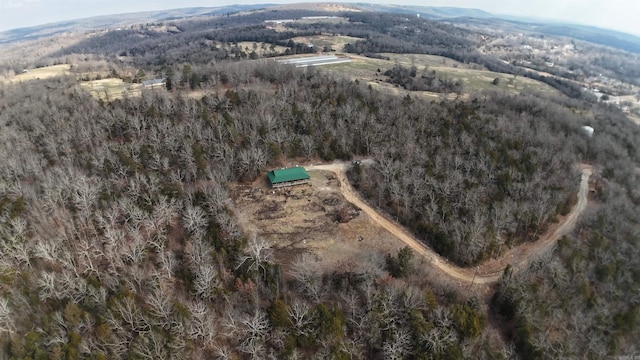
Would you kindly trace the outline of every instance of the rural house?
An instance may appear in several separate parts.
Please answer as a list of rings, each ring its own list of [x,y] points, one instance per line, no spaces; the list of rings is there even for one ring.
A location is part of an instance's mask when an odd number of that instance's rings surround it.
[[[277,188],[290,186],[307,183],[310,181],[310,176],[306,170],[302,167],[294,167],[290,168],[286,168],[277,170],[268,171],[267,175],[271,184],[273,188]]]

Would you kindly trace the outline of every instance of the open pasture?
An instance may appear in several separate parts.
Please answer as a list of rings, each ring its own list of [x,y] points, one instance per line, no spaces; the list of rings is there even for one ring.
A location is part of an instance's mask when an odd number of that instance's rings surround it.
[[[71,65],[65,64],[59,64],[61,65],[56,65],[33,69],[16,75],[12,78],[5,80],[5,82],[12,83],[19,83],[25,81],[43,79],[70,74]]]
[[[142,88],[142,84],[126,83],[121,79],[117,78],[108,78],[106,79],[82,82],[81,87],[91,93],[96,99],[100,99],[105,101],[109,101],[127,96],[137,96],[141,94]]]
[[[476,68],[471,65],[458,62],[448,58],[432,55],[410,54],[380,54],[390,60],[371,58],[349,54],[352,59],[351,63],[337,64],[326,70],[337,72],[352,78],[367,82],[384,83],[388,80],[384,73],[395,65],[399,65],[409,68],[413,66],[417,67],[417,76],[426,75],[433,71],[439,79],[462,80],[465,94],[481,92],[489,90],[514,93],[533,92],[555,95],[561,95],[558,91],[552,87],[541,82],[520,76],[509,75]],[[497,77],[499,80],[496,86],[492,83]]]
[[[349,43],[352,43],[362,39],[355,37],[338,35],[334,36],[330,35],[316,35],[314,36],[296,37],[291,39],[295,42],[300,43],[313,44],[316,49],[322,50],[326,45],[337,52],[344,52],[344,46]]]

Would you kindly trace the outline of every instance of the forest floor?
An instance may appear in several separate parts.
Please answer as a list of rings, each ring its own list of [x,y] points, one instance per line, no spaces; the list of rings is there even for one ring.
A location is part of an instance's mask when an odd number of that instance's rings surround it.
[[[463,284],[473,284],[484,287],[497,282],[509,264],[514,271],[519,271],[552,249],[556,241],[573,230],[581,213],[585,210],[588,202],[589,184],[592,168],[588,165],[580,165],[581,179],[576,203],[568,214],[558,219],[537,241],[524,243],[506,250],[499,258],[492,259],[472,268],[462,268],[448,261],[416,238],[406,229],[381,211],[375,209],[362,199],[347,181],[346,174],[349,163],[337,162],[330,164],[305,166],[311,175],[311,184],[281,189],[271,189],[264,176],[249,185],[236,184],[232,188],[232,195],[241,225],[245,231],[266,238],[274,251],[275,258],[287,268],[303,252],[312,252],[325,270],[348,271],[371,259],[372,252],[394,253],[404,246],[408,246],[426,260],[426,264],[445,274],[451,279]]]

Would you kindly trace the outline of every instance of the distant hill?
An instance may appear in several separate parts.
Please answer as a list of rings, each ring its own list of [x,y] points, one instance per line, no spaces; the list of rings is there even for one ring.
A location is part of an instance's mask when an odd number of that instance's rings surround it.
[[[635,53],[640,53],[640,37],[622,32],[583,25],[573,24],[567,24],[551,21],[542,21],[538,19],[529,19],[521,17],[510,17],[506,16],[501,18],[493,17],[486,18],[480,17],[459,17],[447,20],[450,22],[456,24],[472,25],[479,29],[484,27],[506,29],[510,31],[516,31],[547,35],[562,36],[586,41],[619,49]]]
[[[52,23],[31,27],[21,28],[0,32],[0,44],[5,44],[25,40],[30,40],[62,33],[67,32],[119,27],[139,23],[165,21],[199,16],[218,15],[248,11],[274,6],[271,4],[261,4],[259,5],[234,5],[219,7],[202,7],[175,9],[169,10],[129,13],[100,16],[68,21]]]
[[[353,6],[365,11],[418,14],[423,17],[438,19],[446,19],[455,23],[476,22],[491,25],[499,23],[520,29],[548,35],[564,36],[608,46],[635,53],[640,53],[640,37],[617,31],[599,28],[591,26],[544,21],[537,19],[518,18],[506,16],[498,16],[479,9],[403,5],[391,5],[358,3]]]
[[[234,5],[219,7],[206,7],[184,8],[161,11],[154,11],[107,15],[54,23],[30,27],[14,29],[0,33],[0,44],[6,44],[18,41],[35,39],[71,31],[93,30],[106,28],[121,27],[137,23],[164,21],[199,16],[218,15],[263,9],[294,8],[304,5],[304,9],[340,11],[364,11],[415,14],[428,18],[442,18],[465,17],[485,18],[493,16],[483,10],[448,7],[438,7],[399,5],[384,5],[361,3],[349,3],[338,6],[334,3],[329,4],[323,3],[307,4],[290,4],[286,5],[270,4],[244,5]]]
[[[217,7],[205,7],[185,8],[161,11],[142,12],[101,16],[49,24],[0,32],[0,45],[18,41],[35,39],[66,32],[121,27],[137,23],[154,22],[210,15],[219,15],[249,11],[286,9],[290,8],[339,12],[359,11],[396,13],[418,15],[425,18],[445,20],[453,23],[482,25],[494,27],[499,26],[542,34],[564,36],[609,46],[640,54],[640,37],[616,31],[581,25],[568,24],[504,16],[500,17],[479,9],[409,5],[374,4],[366,3],[320,3],[313,3],[280,5],[276,4],[236,5]]]
[[[423,17],[434,18],[449,18],[462,17],[485,18],[495,17],[495,15],[479,9],[462,8],[452,7],[437,7],[429,6],[407,5],[372,4],[362,3],[352,4],[363,11],[384,12],[396,13],[419,14]]]
[[[640,54],[640,37],[616,31],[588,26],[578,25],[552,24],[539,24],[535,29],[536,31],[547,34],[554,35],[564,36],[587,41],[620,49]]]

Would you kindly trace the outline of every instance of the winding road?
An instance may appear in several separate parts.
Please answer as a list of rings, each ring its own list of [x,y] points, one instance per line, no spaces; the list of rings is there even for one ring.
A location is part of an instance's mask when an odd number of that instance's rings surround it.
[[[305,166],[306,170],[322,170],[334,172],[341,185],[339,189],[346,200],[359,208],[368,215],[378,224],[402,241],[416,252],[429,260],[431,264],[453,279],[464,283],[480,285],[489,285],[498,281],[502,275],[508,263],[515,272],[525,268],[533,261],[552,249],[558,239],[572,231],[575,227],[578,218],[585,209],[587,204],[589,178],[593,172],[590,165],[581,164],[580,168],[582,172],[581,181],[576,203],[568,214],[559,223],[555,224],[534,243],[525,243],[510,249],[498,259],[491,260],[472,268],[463,268],[452,264],[423,243],[418,240],[407,230],[403,226],[388,218],[365,202],[352,187],[346,177],[346,171],[350,163],[337,162],[330,164]]]

